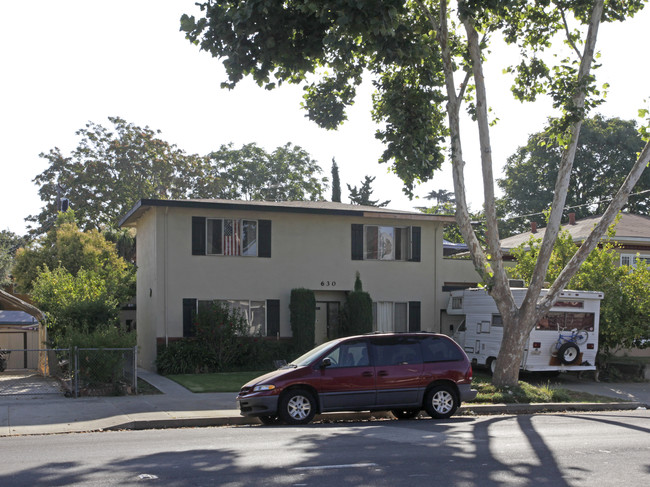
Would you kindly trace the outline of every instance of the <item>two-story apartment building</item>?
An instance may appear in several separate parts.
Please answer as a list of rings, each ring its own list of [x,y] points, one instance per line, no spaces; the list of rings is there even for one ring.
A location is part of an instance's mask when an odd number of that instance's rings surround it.
[[[328,330],[336,324],[347,293],[353,290],[356,272],[360,273],[363,286],[373,300],[375,330],[440,330],[440,310],[446,307],[447,293],[442,293],[443,281],[440,271],[443,254],[443,225],[454,222],[452,217],[328,202],[264,202],[217,200],[140,200],[121,221],[120,226],[137,228],[137,330],[141,366],[153,370],[158,345],[191,334],[192,314],[214,300],[227,301],[248,316],[253,332],[266,337],[281,338],[291,336],[289,305],[291,289],[308,288],[315,292],[317,304],[316,340],[320,344],[328,339]]]

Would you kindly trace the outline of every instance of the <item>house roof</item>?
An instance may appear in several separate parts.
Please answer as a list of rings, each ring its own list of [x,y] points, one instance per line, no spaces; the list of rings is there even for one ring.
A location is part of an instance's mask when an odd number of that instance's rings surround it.
[[[286,201],[282,202],[229,200],[217,199],[162,200],[154,199],[141,199],[119,222],[119,226],[134,226],[136,222],[145,212],[154,207],[209,209],[256,211],[291,213],[301,213],[339,215],[382,218],[391,218],[426,221],[436,221],[444,223],[454,223],[454,216],[448,215],[437,215],[369,206],[354,205],[327,201]]]
[[[31,325],[39,323],[34,317],[27,313],[23,311],[12,311],[0,310],[0,325]]]
[[[626,213],[622,213],[620,219],[615,227],[616,233],[614,240],[621,243],[641,244],[646,245],[650,244],[650,217],[639,215]],[[574,224],[568,224],[562,225],[561,230],[568,230],[575,242],[580,242],[585,240],[602,217],[602,215],[578,220]],[[545,232],[545,228],[539,228],[536,233],[526,232],[504,239],[500,241],[502,249],[505,251],[515,248],[524,243],[528,242],[531,236],[538,238],[543,238]]]

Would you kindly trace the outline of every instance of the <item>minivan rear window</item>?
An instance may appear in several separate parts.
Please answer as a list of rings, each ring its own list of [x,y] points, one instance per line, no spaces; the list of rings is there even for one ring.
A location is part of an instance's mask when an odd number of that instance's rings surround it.
[[[425,363],[463,360],[463,355],[458,347],[448,339],[440,337],[427,337],[421,340],[423,359]]]

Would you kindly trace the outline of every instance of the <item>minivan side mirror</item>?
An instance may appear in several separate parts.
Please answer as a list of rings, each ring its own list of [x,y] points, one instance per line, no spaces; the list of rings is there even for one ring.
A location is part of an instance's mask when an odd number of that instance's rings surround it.
[[[321,361],[320,366],[322,368],[330,367],[332,364],[331,360],[328,356]]]

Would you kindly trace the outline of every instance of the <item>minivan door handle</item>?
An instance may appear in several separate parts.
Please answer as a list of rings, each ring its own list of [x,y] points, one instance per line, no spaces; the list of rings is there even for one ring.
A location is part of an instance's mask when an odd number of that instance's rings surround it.
[[[374,374],[370,371],[366,371],[362,373],[362,376],[365,377],[372,377],[373,375]]]
[[[388,372],[384,370],[380,371],[378,373],[379,376],[387,376],[388,374]]]

